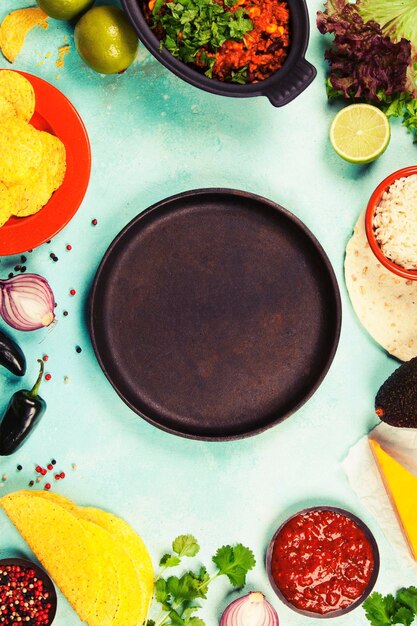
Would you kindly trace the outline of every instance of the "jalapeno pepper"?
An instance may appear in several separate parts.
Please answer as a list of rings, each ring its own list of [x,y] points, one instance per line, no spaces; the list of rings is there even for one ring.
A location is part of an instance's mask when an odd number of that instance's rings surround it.
[[[0,424],[0,456],[6,456],[12,454],[22,445],[28,436],[39,422],[46,409],[46,403],[38,394],[44,371],[44,364],[42,360],[38,359],[40,366],[39,374],[36,382],[32,390],[18,390],[12,397],[7,407]]]
[[[26,359],[21,349],[14,340],[0,330],[0,364],[17,376],[23,376],[26,371]]]

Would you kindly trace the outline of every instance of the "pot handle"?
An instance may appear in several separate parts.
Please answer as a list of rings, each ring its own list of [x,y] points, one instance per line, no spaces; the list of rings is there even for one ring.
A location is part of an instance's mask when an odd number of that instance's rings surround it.
[[[274,87],[274,84],[265,94],[271,102],[273,106],[278,107],[284,106],[293,100],[303,91],[307,88],[314,79],[317,73],[316,68],[304,58],[301,58],[283,80]]]

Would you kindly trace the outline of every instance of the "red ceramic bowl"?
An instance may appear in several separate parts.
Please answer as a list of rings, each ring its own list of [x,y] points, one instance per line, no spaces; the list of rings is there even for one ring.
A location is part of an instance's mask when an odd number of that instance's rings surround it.
[[[299,511],[286,520],[277,530],[273,536],[268,546],[266,556],[266,568],[270,584],[279,599],[288,607],[299,614],[317,619],[339,617],[355,609],[361,605],[373,590],[379,574],[380,560],[378,547],[375,538],[367,526],[357,517],[346,510],[330,506],[315,506]],[[373,552],[374,566],[367,586],[362,594],[350,605],[343,609],[336,610],[323,614],[307,610],[300,609],[289,601],[278,586],[272,574],[272,558],[274,545],[276,539],[288,522],[299,515],[310,513],[316,511],[328,511],[339,514],[353,521],[361,529],[369,543]]]
[[[395,274],[403,278],[413,280],[417,280],[417,270],[408,270],[398,265],[387,258],[383,253],[375,237],[373,224],[373,220],[376,208],[380,202],[383,194],[397,179],[417,174],[417,166],[411,166],[397,171],[393,173],[382,181],[374,191],[368,203],[365,215],[365,228],[368,241],[371,248],[376,257],[382,265]]]
[[[91,156],[90,145],[86,129],[77,111],[64,94],[51,84],[36,76],[23,72],[19,72],[32,84],[36,96],[35,112],[30,122],[36,129],[46,131],[58,137],[64,143],[66,150],[67,167],[63,183],[54,193],[45,206],[36,214],[22,218],[12,217],[0,230],[0,257],[23,253],[40,245],[51,239],[66,226],[80,206],[87,189],[91,171]]]

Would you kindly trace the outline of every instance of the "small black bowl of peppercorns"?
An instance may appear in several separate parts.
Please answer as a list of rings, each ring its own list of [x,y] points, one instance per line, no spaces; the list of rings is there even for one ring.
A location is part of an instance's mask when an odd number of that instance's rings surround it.
[[[55,588],[51,579],[43,569],[31,561],[20,558],[8,558],[0,560],[0,626],[9,626],[18,623],[24,626],[49,626],[54,622],[57,606],[57,598]]]

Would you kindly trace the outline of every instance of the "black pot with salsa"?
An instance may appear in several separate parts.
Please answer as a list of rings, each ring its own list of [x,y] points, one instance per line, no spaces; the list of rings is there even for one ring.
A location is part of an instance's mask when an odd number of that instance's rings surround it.
[[[377,545],[373,536],[367,527],[357,517],[346,511],[332,507],[316,507],[299,512],[284,523],[276,532],[269,545],[267,555],[267,569],[271,584],[277,594],[284,603],[298,612],[313,617],[336,617],[344,614],[360,605],[372,591],[379,572],[379,554]]]

